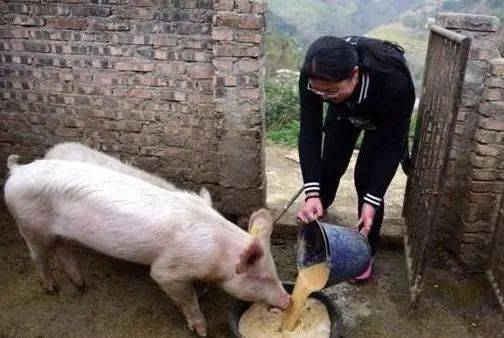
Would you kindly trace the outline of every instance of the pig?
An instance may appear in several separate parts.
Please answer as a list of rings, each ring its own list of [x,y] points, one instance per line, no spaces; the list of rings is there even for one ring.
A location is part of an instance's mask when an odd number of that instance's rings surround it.
[[[102,152],[93,149],[83,144],[76,142],[64,142],[56,145],[49,149],[43,158],[47,159],[51,159],[73,161],[93,164],[105,167],[129,175],[137,177],[145,181],[165,189],[168,190],[176,190],[175,186],[161,178],[124,163],[117,159]]]
[[[48,253],[54,252],[72,283],[79,287],[84,286],[84,281],[69,246],[69,241],[75,241],[94,250],[119,259],[150,266],[150,275],[182,311],[191,330],[202,336],[207,334],[205,317],[200,309],[194,286],[195,281],[214,282],[234,297],[251,302],[262,301],[274,307],[285,309],[290,301],[290,297],[283,287],[278,277],[270,249],[270,240],[273,227],[272,217],[267,210],[261,209],[251,214],[248,233],[226,219],[222,215],[202,201],[199,195],[185,191],[168,191],[148,183],[138,178],[92,164],[58,160],[39,160],[23,165],[17,164],[18,155],[11,155],[8,160],[9,175],[4,188],[5,202],[27,244],[31,256],[40,274],[43,287],[50,292],[56,292],[57,288],[48,265]]]
[[[72,161],[88,163],[104,167],[129,175],[139,178],[147,182],[155,185],[161,188],[171,191],[178,190],[174,185],[159,177],[148,173],[137,168],[122,162],[116,158],[91,148],[81,143],[75,142],[64,142],[54,146],[47,151],[44,157],[46,159],[51,159]],[[200,190],[200,195],[203,199],[203,202],[211,206],[212,206],[212,200],[209,192],[204,186]]]

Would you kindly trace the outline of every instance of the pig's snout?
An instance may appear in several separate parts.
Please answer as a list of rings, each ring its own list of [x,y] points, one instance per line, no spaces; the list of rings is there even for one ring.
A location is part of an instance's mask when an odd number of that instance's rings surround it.
[[[277,293],[269,302],[271,306],[279,308],[283,310],[285,310],[288,306],[290,303],[291,297],[282,287],[282,290]]]
[[[291,295],[286,292],[285,291],[282,295],[280,303],[280,307],[283,311],[284,310],[289,306],[291,299]]]

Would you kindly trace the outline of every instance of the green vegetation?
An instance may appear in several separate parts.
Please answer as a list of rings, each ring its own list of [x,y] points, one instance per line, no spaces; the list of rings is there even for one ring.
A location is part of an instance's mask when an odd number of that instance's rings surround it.
[[[297,143],[297,139],[299,131],[299,98],[297,84],[299,73],[288,69],[281,69],[276,71],[275,76],[267,80],[265,84],[266,100],[266,118],[267,138],[275,143],[294,147]]]
[[[267,30],[265,42],[266,58],[266,78],[269,79],[273,77],[279,69],[286,69],[295,70],[298,68],[302,58],[302,53],[300,48],[294,39],[285,34],[281,33],[274,26]]]
[[[299,121],[293,120],[286,123],[283,127],[276,129],[272,129],[268,130],[266,136],[268,140],[276,144],[291,147],[296,147],[298,142],[298,137],[300,128],[299,127]]]
[[[266,103],[266,124],[268,129],[281,128],[290,121],[298,118],[299,112],[299,101],[298,90],[294,85],[283,82],[277,79],[267,80],[265,88],[267,100]]]

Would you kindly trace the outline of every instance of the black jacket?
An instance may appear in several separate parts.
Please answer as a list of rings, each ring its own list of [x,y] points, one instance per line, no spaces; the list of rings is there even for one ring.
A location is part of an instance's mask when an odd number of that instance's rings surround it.
[[[329,103],[324,125],[328,125],[336,119],[349,119],[356,127],[369,130],[378,133],[380,142],[377,156],[378,160],[371,169],[372,176],[367,194],[382,200],[400,162],[407,154],[407,138],[410,120],[415,100],[415,94],[412,78],[400,51],[394,50],[392,55],[397,61],[397,68],[387,73],[359,70],[359,82],[351,97],[339,104]],[[300,161],[306,193],[318,191],[321,177],[321,156],[323,121],[323,102],[320,96],[308,90],[308,78],[305,74],[301,73],[299,81],[300,103],[300,125],[299,148]]]

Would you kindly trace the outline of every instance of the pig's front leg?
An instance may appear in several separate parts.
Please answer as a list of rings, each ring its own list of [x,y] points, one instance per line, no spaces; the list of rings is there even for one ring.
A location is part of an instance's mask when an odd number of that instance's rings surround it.
[[[167,270],[166,265],[158,262],[155,262],[151,267],[151,276],[174,302],[180,307],[186,318],[189,327],[191,331],[196,330],[197,334],[201,336],[206,336],[206,321],[203,314],[200,309],[197,297],[192,281],[179,279],[173,271]]]

